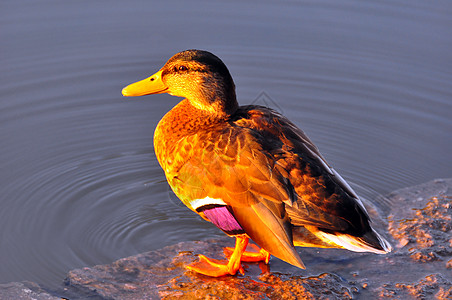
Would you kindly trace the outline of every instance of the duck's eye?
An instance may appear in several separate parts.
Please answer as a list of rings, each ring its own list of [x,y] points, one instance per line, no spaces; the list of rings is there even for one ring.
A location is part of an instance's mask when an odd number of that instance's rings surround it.
[[[179,66],[178,70],[181,71],[187,71],[188,69],[186,66],[182,65],[180,66]]]

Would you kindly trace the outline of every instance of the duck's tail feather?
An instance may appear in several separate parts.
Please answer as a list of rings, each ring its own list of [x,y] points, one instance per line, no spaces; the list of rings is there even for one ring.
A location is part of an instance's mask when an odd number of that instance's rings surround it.
[[[383,254],[391,252],[392,248],[389,242],[372,229],[363,235],[359,237],[347,234],[341,233],[331,233],[325,232],[317,228],[309,226],[308,230],[325,242],[338,246],[338,248],[344,248],[356,252],[370,252],[378,254]]]

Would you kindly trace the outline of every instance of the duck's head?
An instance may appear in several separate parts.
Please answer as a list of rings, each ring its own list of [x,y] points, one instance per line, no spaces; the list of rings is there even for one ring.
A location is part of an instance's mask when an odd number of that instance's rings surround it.
[[[209,52],[200,50],[187,50],[178,53],[171,57],[163,67],[156,73],[145,79],[127,86],[122,91],[123,96],[139,96],[152,94],[167,93],[172,95],[186,98],[194,107],[218,115],[231,114],[237,109],[238,105],[236,99],[234,82],[225,64],[216,56]]]

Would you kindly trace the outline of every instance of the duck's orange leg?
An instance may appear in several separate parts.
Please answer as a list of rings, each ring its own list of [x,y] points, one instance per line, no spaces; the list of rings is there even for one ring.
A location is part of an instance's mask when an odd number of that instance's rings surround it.
[[[187,266],[188,269],[205,275],[214,277],[218,277],[226,275],[235,275],[239,271],[243,276],[244,271],[241,265],[241,259],[244,252],[248,244],[249,238],[242,236],[236,236],[236,244],[231,256],[230,255],[229,261],[210,259],[203,255],[199,255],[199,261],[191,264]]]
[[[242,256],[241,261],[248,262],[258,262],[262,261],[266,264],[270,263],[269,262],[270,257],[270,253],[263,249],[253,244],[249,244],[248,247],[250,251],[246,251],[242,253]],[[230,247],[226,247],[224,250],[224,254],[228,257],[232,256],[233,251],[234,249]]]

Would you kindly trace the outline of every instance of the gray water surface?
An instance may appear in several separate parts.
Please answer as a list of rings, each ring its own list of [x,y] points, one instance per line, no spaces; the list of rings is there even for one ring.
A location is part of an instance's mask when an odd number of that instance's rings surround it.
[[[121,97],[121,87],[155,73],[174,53],[191,48],[209,50],[223,59],[235,80],[239,103],[267,104],[283,113],[308,134],[328,160],[367,202],[383,210],[386,203],[374,203],[377,196],[407,186],[442,177],[451,177],[452,147],[452,3],[448,1],[342,1],[258,2],[169,1],[158,3],[147,1],[7,1],[0,3],[0,205],[0,282],[31,280],[51,287],[59,284],[70,269],[108,263],[118,258],[156,249],[179,242],[219,237],[223,233],[184,207],[170,191],[153,152],[153,132],[158,120],[180,100],[167,95],[126,98]]]

